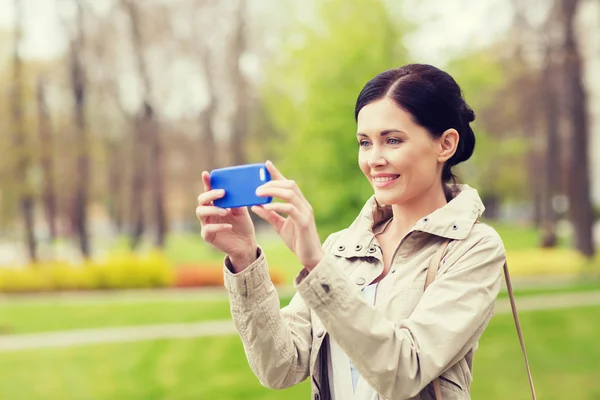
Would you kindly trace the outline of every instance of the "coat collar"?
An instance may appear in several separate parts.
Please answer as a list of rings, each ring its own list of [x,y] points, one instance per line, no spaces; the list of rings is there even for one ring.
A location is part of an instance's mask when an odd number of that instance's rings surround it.
[[[467,237],[476,221],[480,218],[485,208],[478,194],[477,190],[466,185],[456,185],[452,188],[458,193],[450,202],[418,221],[410,231],[418,231],[454,240],[461,240]],[[343,232],[335,242],[332,249],[334,254],[346,257],[353,257],[372,256],[377,251],[374,246],[375,235],[383,230],[390,221],[393,214],[391,206],[381,206],[373,195],[366,203],[358,216],[348,229]]]

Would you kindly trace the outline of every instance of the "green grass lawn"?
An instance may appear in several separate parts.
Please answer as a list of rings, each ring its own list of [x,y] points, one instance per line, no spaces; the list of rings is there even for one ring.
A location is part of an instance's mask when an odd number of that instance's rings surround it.
[[[0,341],[2,334],[12,334],[79,329],[171,323],[195,322],[230,318],[229,303],[226,298],[207,301],[190,296],[173,299],[162,299],[157,291],[156,300],[143,297],[136,300],[134,294],[121,298],[117,295],[94,301],[80,302],[51,297],[34,301],[16,298],[0,302]],[[563,287],[546,287],[519,289],[516,292],[517,297],[541,294],[580,292],[600,290],[600,281],[576,282]],[[282,306],[289,303],[290,297],[284,296],[280,299]],[[500,292],[500,298],[508,297],[506,292]]]
[[[600,348],[597,344],[598,332],[600,328],[600,306],[574,309],[521,313],[520,318],[524,333],[538,398],[548,400],[555,399],[600,400]],[[527,379],[513,322],[511,315],[497,315],[493,320],[480,343],[480,349],[475,357],[473,399],[509,399],[514,400],[529,399]]]
[[[502,239],[507,250],[523,250],[537,248],[540,243],[540,231],[534,227],[527,224],[519,224],[485,220],[482,222],[484,222],[493,227],[498,233]],[[559,239],[559,247],[566,247],[570,244],[565,240]]]
[[[235,335],[217,338],[164,340],[133,343],[90,346],[65,349],[50,349],[4,353],[0,356],[0,398],[8,400],[58,399],[63,400],[159,400],[210,399],[221,400],[244,399],[275,399],[304,400],[309,398],[308,382],[288,390],[276,391],[262,388],[249,369],[239,340]],[[600,330],[600,307],[587,307],[569,310],[522,313],[521,317],[539,398],[546,400],[600,400],[600,348],[597,344],[597,337]],[[528,386],[511,315],[497,315],[492,321],[482,340],[475,358],[473,399],[500,400],[515,400],[528,399]]]
[[[229,314],[229,305],[226,301],[157,302],[127,303],[72,303],[59,302],[14,304],[6,303],[0,305],[0,330],[5,333],[17,334],[22,333],[89,328],[109,327],[166,323],[189,322],[205,320],[220,319]]]
[[[120,303],[116,301],[81,303],[57,300],[42,302],[33,302],[16,300],[0,303],[0,341],[2,333],[11,334],[93,328],[173,323],[194,322],[230,318],[229,302],[225,300],[206,301],[202,300],[188,300],[166,301],[158,299],[154,301],[145,301],[135,302],[125,301]],[[287,304],[291,298],[283,298],[282,303]]]

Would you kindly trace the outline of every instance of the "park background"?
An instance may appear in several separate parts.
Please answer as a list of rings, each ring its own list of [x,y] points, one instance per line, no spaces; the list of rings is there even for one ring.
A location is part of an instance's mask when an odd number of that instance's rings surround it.
[[[314,208],[321,238],[350,224],[372,191],[358,168],[353,105],[362,86],[378,72],[411,62],[432,63],[454,75],[477,116],[474,126],[477,142],[474,157],[458,169],[462,181],[478,189],[486,206],[485,220],[497,229],[505,242],[539,398],[600,400],[600,258],[595,251],[600,239],[600,4],[593,0],[444,0],[302,0],[0,0],[0,400],[58,399],[309,399],[309,382],[280,392],[263,388],[249,370],[240,341],[232,329],[226,295],[222,287],[222,256],[202,242],[195,214],[202,170],[272,159],[285,175],[297,181]],[[528,387],[518,342],[502,291],[498,311],[482,339],[475,358],[473,399],[528,399]],[[256,221],[259,238],[285,305],[293,293],[291,283],[300,266],[270,227]]]

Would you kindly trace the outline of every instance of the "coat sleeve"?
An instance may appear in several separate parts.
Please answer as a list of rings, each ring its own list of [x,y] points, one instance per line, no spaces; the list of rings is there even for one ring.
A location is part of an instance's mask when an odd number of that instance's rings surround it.
[[[460,254],[447,257],[453,260],[427,289],[410,317],[396,324],[366,302],[358,289],[339,268],[333,255],[327,254],[312,272],[298,278],[296,283],[298,292],[319,318],[331,336],[346,353],[364,379],[386,399],[412,398],[434,379],[466,355],[480,337],[492,316],[496,298],[500,289],[505,253],[501,240],[497,235],[491,235],[469,244],[461,244],[455,251]]]
[[[231,265],[227,257],[225,261],[224,278],[230,299],[230,309],[234,324],[242,340],[247,359],[252,370],[262,384],[267,387],[277,389],[288,388],[306,379],[309,374],[309,364],[312,340],[311,312],[300,295],[296,294],[288,305],[281,310],[278,293],[270,279],[267,262],[261,249],[257,260],[243,271],[237,274],[232,273]],[[323,245],[325,250],[330,242],[329,237]]]

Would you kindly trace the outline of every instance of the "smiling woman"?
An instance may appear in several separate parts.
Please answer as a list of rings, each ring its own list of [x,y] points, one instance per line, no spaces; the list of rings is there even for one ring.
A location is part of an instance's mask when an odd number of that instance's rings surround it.
[[[257,244],[248,209],[222,210],[212,203],[224,195],[223,191],[211,190],[207,172],[203,173],[205,192],[199,195],[197,213],[205,240],[227,254],[224,270],[233,319],[242,339],[249,364],[263,385],[277,389],[292,386],[311,376],[312,399],[357,399],[470,400],[471,370],[476,344],[493,315],[495,300],[499,292],[505,256],[502,240],[492,228],[478,221],[485,209],[475,189],[457,184],[451,168],[472,156],[476,140],[470,124],[475,117],[452,76],[431,65],[414,64],[382,72],[367,83],[358,96],[354,115],[357,122],[358,164],[375,192],[349,227],[330,236],[321,247],[311,205],[295,182],[284,177],[271,162],[265,163],[273,179],[256,190],[259,196],[279,198],[284,201],[252,207],[252,211],[272,225],[303,266],[295,281],[297,293],[288,306],[280,310],[277,293],[269,279],[266,255]]]
[[[358,138],[360,146],[359,163],[362,170],[376,188],[390,187],[392,181],[404,186],[404,190],[394,190],[395,195],[410,198],[428,188],[439,193],[440,182],[437,178],[441,170],[441,182],[456,183],[451,167],[470,158],[475,147],[475,136],[469,124],[475,119],[475,114],[462,97],[460,89],[452,77],[439,69],[424,65],[410,65],[384,72],[369,82],[361,92],[356,104],[355,115],[358,125]],[[402,198],[385,198],[390,196],[389,191],[375,196],[385,204],[402,203]],[[451,186],[443,185],[446,202],[454,197]],[[419,182],[410,184],[416,176]]]

